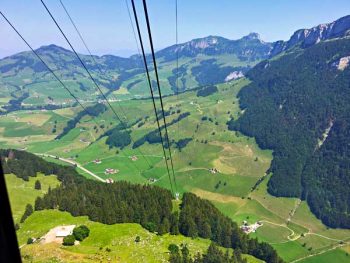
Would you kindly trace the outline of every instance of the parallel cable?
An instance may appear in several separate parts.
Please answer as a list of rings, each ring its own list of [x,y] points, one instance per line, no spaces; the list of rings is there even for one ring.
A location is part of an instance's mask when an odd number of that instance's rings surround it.
[[[136,34],[134,26],[131,15],[129,6],[128,1],[129,0],[125,0],[126,8],[127,6],[127,11],[129,19],[133,33],[134,38],[136,45],[139,57],[140,57],[140,60],[142,60],[142,57],[139,45],[138,43]],[[146,74],[145,70],[144,73],[145,74]]]
[[[88,52],[95,65],[98,69],[99,71],[102,75],[106,73],[105,70],[103,73],[103,71],[99,64],[95,59],[95,58],[92,54],[92,53],[80,31],[74,21],[68,10],[64,4],[62,0],[60,0],[61,5],[65,12],[78,35],[83,44]],[[126,115],[121,105],[118,105],[122,111],[126,119]],[[117,102],[117,98],[112,92],[111,94],[112,98],[116,100]],[[134,36],[136,37],[134,30],[134,28],[133,27]],[[133,127],[130,127],[131,130],[134,130]],[[130,12],[129,15],[129,16],[131,20]],[[140,51],[139,54],[139,55],[141,59]],[[141,152],[141,150],[138,151]],[[137,42],[136,38],[135,39]]]
[[[123,125],[124,129],[127,129],[127,126],[122,120],[117,113],[108,100],[108,99],[99,86],[96,81],[93,77],[83,61],[82,60],[61,28],[46,5],[43,0],[41,0],[41,2],[53,21],[63,36],[82,65],[85,70],[88,74],[89,78],[91,79],[95,86],[102,96],[104,100],[105,100],[109,107],[120,122]],[[137,149],[141,155],[150,167],[152,167],[151,165],[140,149]],[[130,137],[132,142],[135,143],[135,142],[130,135]],[[126,117],[125,111],[124,113],[122,109],[120,110],[123,112],[125,117]],[[118,106],[120,106],[119,103]]]
[[[179,102],[179,60],[178,35],[178,2],[179,1],[175,0],[175,38],[176,52],[176,99],[178,106],[180,105]],[[179,135],[180,127],[180,120],[177,124],[177,135],[179,141],[180,139]],[[179,154],[179,158],[181,158],[181,154]],[[179,150],[180,152],[180,147]]]
[[[143,44],[143,42],[141,34],[136,10],[134,0],[131,0],[134,17],[137,29],[137,31],[141,48],[142,52],[144,65],[146,70],[147,79],[151,94],[153,105],[155,115],[157,123],[160,139],[161,137],[161,141],[165,162],[167,171],[172,192],[174,196],[174,193],[173,186],[170,173],[165,149],[164,142],[162,134],[156,105],[154,97],[154,95],[150,78],[150,76],[147,61]]]
[[[99,65],[92,54],[92,53],[86,43],[82,35],[76,25],[69,13],[64,4],[62,1],[63,0],[59,0],[64,10],[76,31],[79,37],[89,54],[92,59],[100,72],[101,74],[102,72],[101,67]]]
[[[143,6],[146,20],[148,35],[151,49],[152,57],[154,68],[157,84],[159,96],[162,112],[164,125],[165,131],[165,135],[168,145],[169,154],[171,163],[172,172],[175,186],[175,190],[177,191],[177,187],[172,158],[171,151],[171,147],[168,134],[167,125],[165,115],[163,102],[161,92],[159,78],[156,61],[153,43],[152,36],[149,19],[148,13],[146,0],[143,0]]]
[[[50,73],[52,73],[55,78],[70,95],[72,97],[76,100],[76,101],[88,115],[93,116],[79,100],[70,90],[57,75],[54,70],[51,69],[48,65],[42,58],[32,47],[26,40],[19,32],[15,27],[0,10],[1,17],[2,16],[10,26],[23,41],[44,65]],[[96,118],[92,117],[92,121],[99,127],[99,123],[94,119]],[[132,163],[139,172],[141,175],[141,170],[137,167],[135,163]],[[129,157],[125,154],[121,148],[121,150],[125,157]],[[104,128],[103,131],[105,132]]]

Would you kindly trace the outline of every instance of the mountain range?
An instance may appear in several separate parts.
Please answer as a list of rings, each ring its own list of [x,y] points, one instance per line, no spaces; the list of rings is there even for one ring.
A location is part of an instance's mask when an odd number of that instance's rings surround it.
[[[173,147],[176,176],[180,193],[190,191],[213,201],[223,216],[207,201],[201,201],[191,194],[184,194],[178,211],[174,216],[170,192],[165,190],[153,191],[153,186],[168,187],[162,156],[157,156],[161,149],[150,99],[136,99],[148,97],[149,92],[139,54],[125,58],[111,55],[95,56],[80,55],[113,105],[125,107],[125,126],[104,103],[95,103],[100,97],[73,52],[53,44],[36,50],[86,107],[84,112],[69,96],[31,52],[22,52],[0,60],[0,106],[6,116],[1,117],[3,145],[9,148],[20,147],[21,151],[2,152],[6,172],[28,180],[38,172],[57,175],[62,184],[36,200],[34,207],[37,211],[56,208],[106,224],[129,222],[139,223],[151,232],[166,233],[181,233],[186,236],[208,238],[225,247],[238,248],[267,262],[282,262],[270,245],[288,262],[303,261],[313,256],[332,257],[327,254],[348,244],[350,222],[350,15],[330,23],[296,31],[288,41],[264,42],[256,32],[233,41],[219,36],[211,36],[168,47],[156,53],[163,94],[170,95],[196,88],[190,92],[164,98],[165,111],[172,140],[167,148]],[[102,180],[127,180],[137,185],[123,183],[123,190],[115,188],[118,183],[103,184],[82,178],[70,167],[66,171],[24,150],[53,158],[80,163]],[[243,222],[242,230],[251,222],[262,227],[252,234],[258,239],[248,239],[230,219]],[[140,148],[147,156],[135,155],[125,159],[115,158],[123,149],[131,152]],[[130,160],[145,170],[139,173],[123,164]],[[129,193],[131,202],[124,206],[124,199],[116,199],[118,193]],[[141,193],[138,183],[153,184],[149,193]],[[151,66],[152,87],[156,92],[153,70]],[[30,233],[21,224],[18,233]],[[346,258],[340,261],[335,257],[333,261],[348,262],[348,254],[343,253]],[[146,156],[154,158],[148,169]],[[14,155],[23,157],[21,161],[13,160]],[[105,173],[116,168],[115,174]],[[260,246],[259,239],[267,240]],[[39,111],[43,106],[49,111]],[[114,99],[126,99],[119,103]]]
[[[345,16],[331,23],[319,25],[313,28],[297,30],[288,41],[264,42],[257,33],[252,33],[237,40],[232,40],[217,36],[210,36],[191,40],[191,41],[165,48],[156,53],[161,79],[161,86],[164,94],[172,94],[200,86],[224,82],[244,76],[251,68],[261,61],[285,52],[289,52],[299,48],[304,49],[320,42],[336,38],[350,36],[350,16]],[[3,99],[1,105],[7,105],[11,99],[16,100],[22,98],[21,104],[28,105],[65,104],[73,101],[63,89],[52,90],[57,84],[41,62],[30,52],[26,51],[0,59],[0,70],[1,74],[0,83],[3,91],[0,95]],[[138,54],[125,58],[112,55],[94,56],[80,55],[107,96],[116,97],[120,99],[149,96],[142,60]],[[80,63],[72,51],[55,45],[48,45],[37,49],[38,54],[67,82],[75,94],[83,100],[98,100],[99,96]],[[179,68],[175,67],[177,56],[179,60]],[[149,65],[152,71],[151,60],[148,56]],[[176,82],[176,74],[179,79],[178,86]],[[151,84],[155,85],[154,79]]]

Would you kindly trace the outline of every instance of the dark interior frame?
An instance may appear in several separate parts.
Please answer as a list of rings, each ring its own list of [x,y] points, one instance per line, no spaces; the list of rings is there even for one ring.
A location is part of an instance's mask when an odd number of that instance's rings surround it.
[[[14,263],[21,262],[21,258],[13,219],[11,211],[9,198],[6,186],[5,179],[1,163],[0,161],[0,263]]]

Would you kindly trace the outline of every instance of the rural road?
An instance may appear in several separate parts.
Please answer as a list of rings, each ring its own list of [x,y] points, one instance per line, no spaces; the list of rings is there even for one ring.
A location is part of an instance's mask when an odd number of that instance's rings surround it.
[[[102,182],[106,182],[105,180],[92,172],[85,168],[80,164],[69,159],[64,158],[53,155],[48,154],[34,153],[39,156],[48,157],[60,160],[67,163],[74,165],[78,168],[92,176],[98,180]]]
[[[300,258],[290,262],[291,263],[293,263],[298,262],[307,258],[313,257],[318,255],[323,254],[327,252],[331,251],[340,247],[342,247],[349,244],[350,243],[345,243],[343,244],[339,244],[328,249],[320,251],[320,252],[314,254],[308,255],[304,257]]]

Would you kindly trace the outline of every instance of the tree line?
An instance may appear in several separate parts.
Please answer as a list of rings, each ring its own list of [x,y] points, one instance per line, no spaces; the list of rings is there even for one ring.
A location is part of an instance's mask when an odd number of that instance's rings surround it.
[[[179,220],[179,230],[183,235],[193,237],[200,237],[209,239],[224,247],[238,249],[243,253],[252,255],[269,263],[278,263],[283,262],[281,258],[279,258],[276,251],[268,243],[260,242],[256,239],[251,238],[242,231],[235,222],[221,213],[211,202],[202,199],[191,193],[186,193],[183,195]]]
[[[174,244],[170,244],[168,248],[170,252],[169,262],[172,263],[247,263],[247,260],[242,257],[242,253],[239,249],[235,249],[233,253],[230,253],[228,250],[224,253],[215,243],[211,243],[207,250],[203,255],[199,252],[193,257],[191,256],[187,245],[181,244],[180,248]]]

